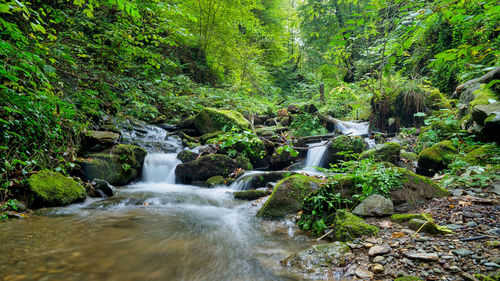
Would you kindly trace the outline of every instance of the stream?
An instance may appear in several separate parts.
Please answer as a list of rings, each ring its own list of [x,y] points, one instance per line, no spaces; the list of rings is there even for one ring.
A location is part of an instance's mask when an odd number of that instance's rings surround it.
[[[266,221],[254,216],[264,201],[259,204],[234,199],[232,193],[236,190],[245,188],[242,184],[208,189],[175,183],[176,153],[181,150],[180,142],[166,137],[166,131],[156,127],[151,127],[140,135],[128,134],[127,142],[139,141],[149,152],[145,160],[141,181],[115,189],[115,196],[103,199],[89,198],[85,202],[64,207],[49,209],[46,215],[0,224],[0,238],[2,250],[0,257],[0,280],[231,280],[310,280],[307,275],[296,273],[280,264],[280,260],[313,244],[312,240],[302,232],[290,221]],[[323,143],[308,153],[307,166],[320,166],[327,143]]]

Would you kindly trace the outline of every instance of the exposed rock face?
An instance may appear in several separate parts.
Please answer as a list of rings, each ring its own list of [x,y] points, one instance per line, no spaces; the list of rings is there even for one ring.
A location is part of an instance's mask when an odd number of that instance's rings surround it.
[[[366,147],[366,145],[361,137],[354,136],[354,137],[349,136],[345,135],[342,135],[337,137],[331,142],[328,145],[326,153],[324,160],[325,165],[338,163],[342,160],[347,160],[347,157],[342,152],[350,151],[354,153],[360,153],[364,151]]]
[[[86,192],[83,186],[71,178],[66,177],[59,173],[47,170],[43,170],[33,175],[28,180],[30,191],[28,198],[28,204],[34,208],[42,207],[63,206],[68,205],[75,202],[82,201],[86,198]]]
[[[286,214],[299,211],[301,207],[302,202],[307,195],[319,187],[319,183],[316,179],[302,175],[294,175],[279,182],[275,187],[271,196],[257,214],[258,216],[270,218],[280,218],[285,216]]]
[[[457,149],[450,140],[445,140],[429,148],[425,149],[421,152],[419,156],[418,161],[417,173],[428,176],[432,176],[436,173],[446,168],[452,161],[456,155]]]
[[[359,159],[371,158],[377,161],[385,162],[389,162],[395,164],[397,164],[400,159],[401,144],[393,142],[389,142],[383,144],[380,146],[367,150],[363,152],[359,155]]]
[[[224,155],[214,154],[210,154],[201,157],[193,161],[177,165],[175,172],[177,179],[183,183],[189,184],[194,181],[205,181],[212,177],[217,176],[227,177],[237,169],[238,165],[236,161],[228,156]]]
[[[339,241],[327,244],[316,245],[294,254],[281,261],[282,264],[291,267],[308,274],[322,275],[332,267],[344,267],[353,257],[350,247]]]
[[[376,194],[374,194],[363,200],[353,211],[354,214],[360,216],[377,216],[375,217],[391,215],[394,213],[394,208],[393,204],[391,200],[383,196]]]
[[[211,108],[204,108],[195,118],[194,123],[196,127],[201,133],[206,134],[222,130],[225,126],[232,126],[240,128],[249,128],[251,123],[242,116],[240,112],[229,110],[222,110]]]
[[[147,151],[143,148],[133,145],[127,145],[122,144],[114,146],[111,150],[105,152],[90,154],[87,158],[78,160],[77,162],[81,167],[84,173],[84,179],[90,181],[96,179],[102,179],[113,185],[125,185],[135,180],[139,179],[142,168]]]

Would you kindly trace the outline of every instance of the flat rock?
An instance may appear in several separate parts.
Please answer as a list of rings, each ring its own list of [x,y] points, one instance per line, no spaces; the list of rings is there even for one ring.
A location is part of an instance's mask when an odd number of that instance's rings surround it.
[[[369,252],[369,256],[374,256],[386,254],[390,252],[392,250],[387,246],[374,246],[370,248]]]
[[[474,255],[475,253],[475,252],[465,249],[459,249],[451,251],[456,255],[460,256],[464,257],[462,256]]]
[[[363,270],[363,269],[358,268],[355,270],[355,274],[358,278],[365,279],[372,279],[374,275],[373,272],[367,270]]]
[[[418,253],[410,252],[407,252],[403,253],[404,256],[411,259],[415,259],[427,261],[437,261],[439,258],[437,254],[435,253]]]

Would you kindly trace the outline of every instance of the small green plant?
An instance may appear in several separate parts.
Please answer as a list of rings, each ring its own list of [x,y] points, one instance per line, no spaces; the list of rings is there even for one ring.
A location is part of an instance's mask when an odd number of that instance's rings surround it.
[[[290,126],[294,130],[293,134],[298,137],[320,135],[328,133],[328,132],[322,125],[318,117],[308,113],[301,113],[296,116]]]
[[[285,152],[289,152],[292,157],[297,157],[299,155],[298,151],[295,150],[292,146],[288,145],[284,145],[282,146],[281,146],[276,149],[276,153],[279,155],[280,155]]]
[[[231,131],[220,135],[215,139],[215,143],[219,145],[220,148],[226,151],[229,156],[234,158],[241,154],[249,159],[253,159],[262,158],[266,154],[264,146],[262,140],[250,131],[248,130],[239,131],[241,130],[232,127]]]

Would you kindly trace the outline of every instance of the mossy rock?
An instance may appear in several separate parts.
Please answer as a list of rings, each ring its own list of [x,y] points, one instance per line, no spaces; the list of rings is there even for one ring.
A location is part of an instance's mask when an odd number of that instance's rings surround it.
[[[175,172],[177,177],[180,182],[188,184],[194,181],[205,181],[212,177],[217,176],[228,177],[232,173],[239,168],[238,163],[233,159],[226,155],[216,154],[208,154],[200,157],[194,161],[184,163],[177,165]]]
[[[423,219],[413,218],[415,219],[411,219],[408,223],[410,228],[416,231],[419,231],[435,235],[440,234],[452,234],[453,232],[445,226],[441,226],[436,224],[432,218],[428,219],[430,218]]]
[[[193,152],[188,150],[186,150],[179,152],[177,155],[177,159],[178,159],[183,163],[190,162],[196,160],[198,156],[198,153]]]
[[[221,131],[225,127],[235,127],[243,129],[248,129],[250,126],[250,122],[244,118],[242,114],[236,111],[230,110],[225,110],[210,108],[205,108],[195,116],[195,126],[201,133],[205,134],[212,133],[217,131]]]
[[[358,154],[362,152],[366,149],[366,145],[362,137],[356,136],[352,136],[342,135],[337,137],[329,143],[327,149],[324,161],[325,165],[338,163],[341,161],[350,160],[344,153],[354,153]]]
[[[143,148],[133,145],[127,145],[121,144],[115,146],[108,152],[90,154],[87,158],[78,160],[77,162],[84,172],[84,179],[90,181],[94,179],[102,179],[110,183],[110,184],[119,186],[128,184],[133,181],[139,179],[142,168],[147,151]]]
[[[446,140],[436,144],[429,148],[425,149],[421,152],[419,156],[418,161],[417,173],[428,176],[432,176],[436,173],[446,168],[455,158],[457,153],[457,149],[450,140]]]
[[[58,172],[55,172],[47,170],[43,170],[33,175],[28,180],[30,191],[28,198],[28,203],[32,208],[59,206],[65,206],[75,202],[83,201],[86,197],[86,191],[84,187],[73,179],[64,176]]]
[[[234,192],[234,198],[237,199],[243,200],[247,200],[249,201],[258,199],[266,196],[271,195],[272,191],[270,190],[249,190],[247,191],[242,191]]]
[[[365,159],[369,158],[381,162],[391,162],[389,163],[397,164],[400,159],[401,144],[393,142],[389,142],[381,145],[375,148],[370,149],[363,152],[359,155],[359,159]]]
[[[418,159],[418,155],[416,153],[403,151],[401,153],[401,158],[406,160],[413,161],[417,161]]]
[[[359,237],[370,235],[376,235],[379,230],[376,226],[371,225],[367,223],[361,218],[345,210],[340,209],[335,212],[334,225],[333,224],[335,240],[344,241],[351,241]]]
[[[210,178],[206,180],[206,182],[209,187],[219,186],[221,185],[225,185],[225,178],[222,176],[215,176]]]
[[[395,279],[393,280],[395,281],[423,281],[423,279],[417,277],[411,276],[401,276],[403,277],[399,277]]]
[[[353,256],[349,246],[342,242],[337,241],[335,242],[326,244],[314,245],[288,257],[281,262],[283,265],[295,268],[302,272],[309,274],[323,274],[332,268],[330,267],[344,267],[352,260]]]
[[[250,160],[246,157],[242,155],[240,155],[235,158],[235,159],[239,166],[240,167],[243,169],[248,170],[252,170],[253,168],[253,166]]]
[[[417,152],[421,152],[425,149],[430,147],[452,135],[459,132],[460,128],[456,122],[435,121],[430,125],[422,128],[420,132],[419,136],[417,140],[417,149],[416,147]]]
[[[255,133],[259,136],[269,136],[278,135],[284,132],[289,130],[289,128],[281,125],[278,125],[274,126],[266,126],[258,128],[255,129]]]
[[[290,213],[297,212],[301,209],[302,202],[307,195],[319,187],[320,181],[310,177],[302,175],[294,175],[282,180],[276,185],[270,197],[259,211],[256,216],[271,218],[281,218]]]
[[[432,220],[432,216],[430,214],[424,213],[419,213],[417,214],[394,214],[391,216],[391,220],[400,223],[409,222],[410,220],[415,219],[428,220],[426,219],[431,218]]]
[[[199,139],[203,145],[204,144],[208,142],[208,143],[212,143],[212,140],[216,140],[216,138],[220,135],[225,133],[222,131],[216,131],[214,132],[208,133],[201,136]]]
[[[428,96],[426,102],[427,107],[431,109],[432,110],[437,110],[445,108],[450,109],[452,108],[452,106],[449,99],[446,98],[444,94],[439,91],[439,89],[426,86],[420,87],[428,92]]]
[[[464,158],[465,161],[472,165],[482,165],[493,164],[492,162],[492,158],[498,156],[500,151],[500,149],[495,145],[484,145],[479,147],[478,147],[467,153],[465,157]]]

